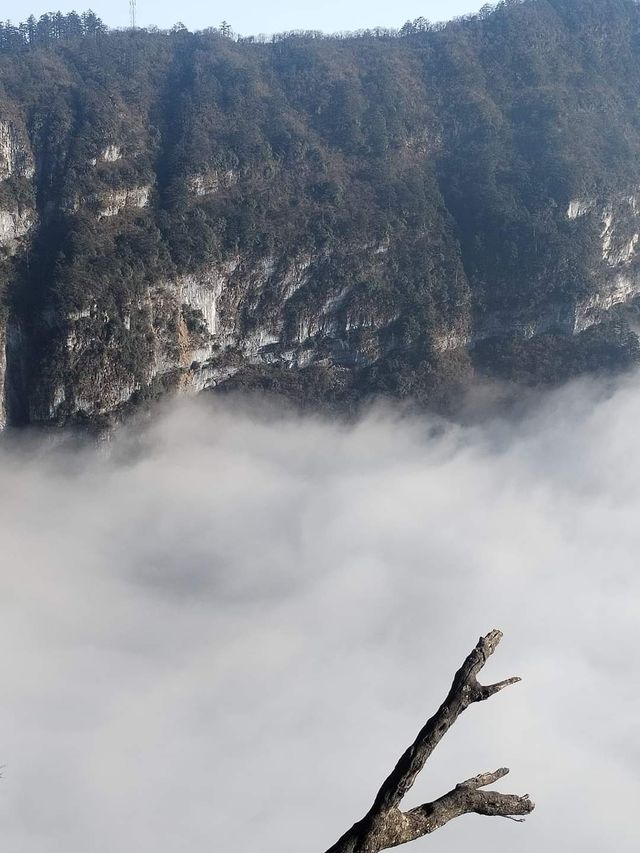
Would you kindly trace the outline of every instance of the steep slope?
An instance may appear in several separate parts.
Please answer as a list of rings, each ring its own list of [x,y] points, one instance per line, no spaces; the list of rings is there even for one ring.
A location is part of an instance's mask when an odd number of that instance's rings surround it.
[[[265,44],[208,33],[100,32],[0,52],[0,271],[6,306],[0,318],[0,419],[17,423],[92,418],[170,388],[198,389],[228,384],[272,387],[325,400],[353,399],[373,393],[411,395],[437,402],[480,371],[525,381],[554,380],[585,370],[628,365],[638,359],[638,339],[615,306],[629,306],[640,291],[640,7],[630,0],[523,0],[441,27],[406,25],[401,34],[339,39],[292,34]]]

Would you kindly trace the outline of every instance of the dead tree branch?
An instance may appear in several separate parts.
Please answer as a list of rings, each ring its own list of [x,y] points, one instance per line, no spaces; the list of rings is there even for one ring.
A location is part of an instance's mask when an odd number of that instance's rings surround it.
[[[455,676],[448,696],[435,714],[427,721],[414,742],[403,754],[392,772],[382,785],[369,812],[334,844],[326,853],[374,853],[415,840],[440,828],[453,819],[467,813],[521,819],[535,808],[528,795],[521,796],[481,790],[503,777],[509,772],[506,768],[482,774],[459,784],[455,788],[436,800],[405,812],[401,811],[400,804],[440,741],[462,713],[473,703],[486,700],[506,687],[519,682],[520,678],[511,678],[490,686],[482,686],[477,679],[478,674],[497,647],[502,637],[502,632],[495,630],[480,639]]]

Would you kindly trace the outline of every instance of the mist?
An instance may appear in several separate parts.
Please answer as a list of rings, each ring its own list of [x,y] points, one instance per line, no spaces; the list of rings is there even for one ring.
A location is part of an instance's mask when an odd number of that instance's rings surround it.
[[[215,399],[168,405],[146,426],[123,429],[107,448],[60,446],[27,439],[0,448],[0,765],[0,831],[5,849],[27,853],[246,853],[321,853],[367,810],[380,783],[447,693],[453,674],[480,634],[499,626],[506,636],[482,675],[487,682],[519,674],[524,682],[467,711],[444,739],[404,804],[409,807],[433,798],[477,773],[508,765],[512,772],[496,788],[531,795],[538,807],[525,824],[469,815],[411,846],[413,851],[502,851],[579,850],[585,853],[637,850],[640,679],[638,675],[640,514],[640,379],[636,376],[613,383],[580,382],[540,398],[517,414],[461,424],[379,408],[348,424],[249,402]]]

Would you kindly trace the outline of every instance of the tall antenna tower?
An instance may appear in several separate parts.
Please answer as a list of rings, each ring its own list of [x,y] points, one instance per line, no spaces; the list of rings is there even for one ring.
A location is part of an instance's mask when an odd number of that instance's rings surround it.
[[[130,10],[130,26],[133,31],[136,27],[136,0],[129,0]]]

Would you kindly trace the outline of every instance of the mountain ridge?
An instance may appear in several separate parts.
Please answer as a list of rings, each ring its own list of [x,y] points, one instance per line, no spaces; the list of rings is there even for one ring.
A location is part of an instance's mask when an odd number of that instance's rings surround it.
[[[585,371],[625,368],[640,359],[634,301],[640,292],[640,7],[630,0],[517,0],[441,26],[417,21],[398,32],[343,38],[288,33],[268,43],[231,39],[218,32],[109,32],[92,22],[93,31],[30,47],[0,49],[0,331],[0,422],[14,424],[96,419],[166,391],[258,387],[322,402],[351,401],[382,394],[439,404],[467,386],[478,373],[523,382],[559,381]]]

